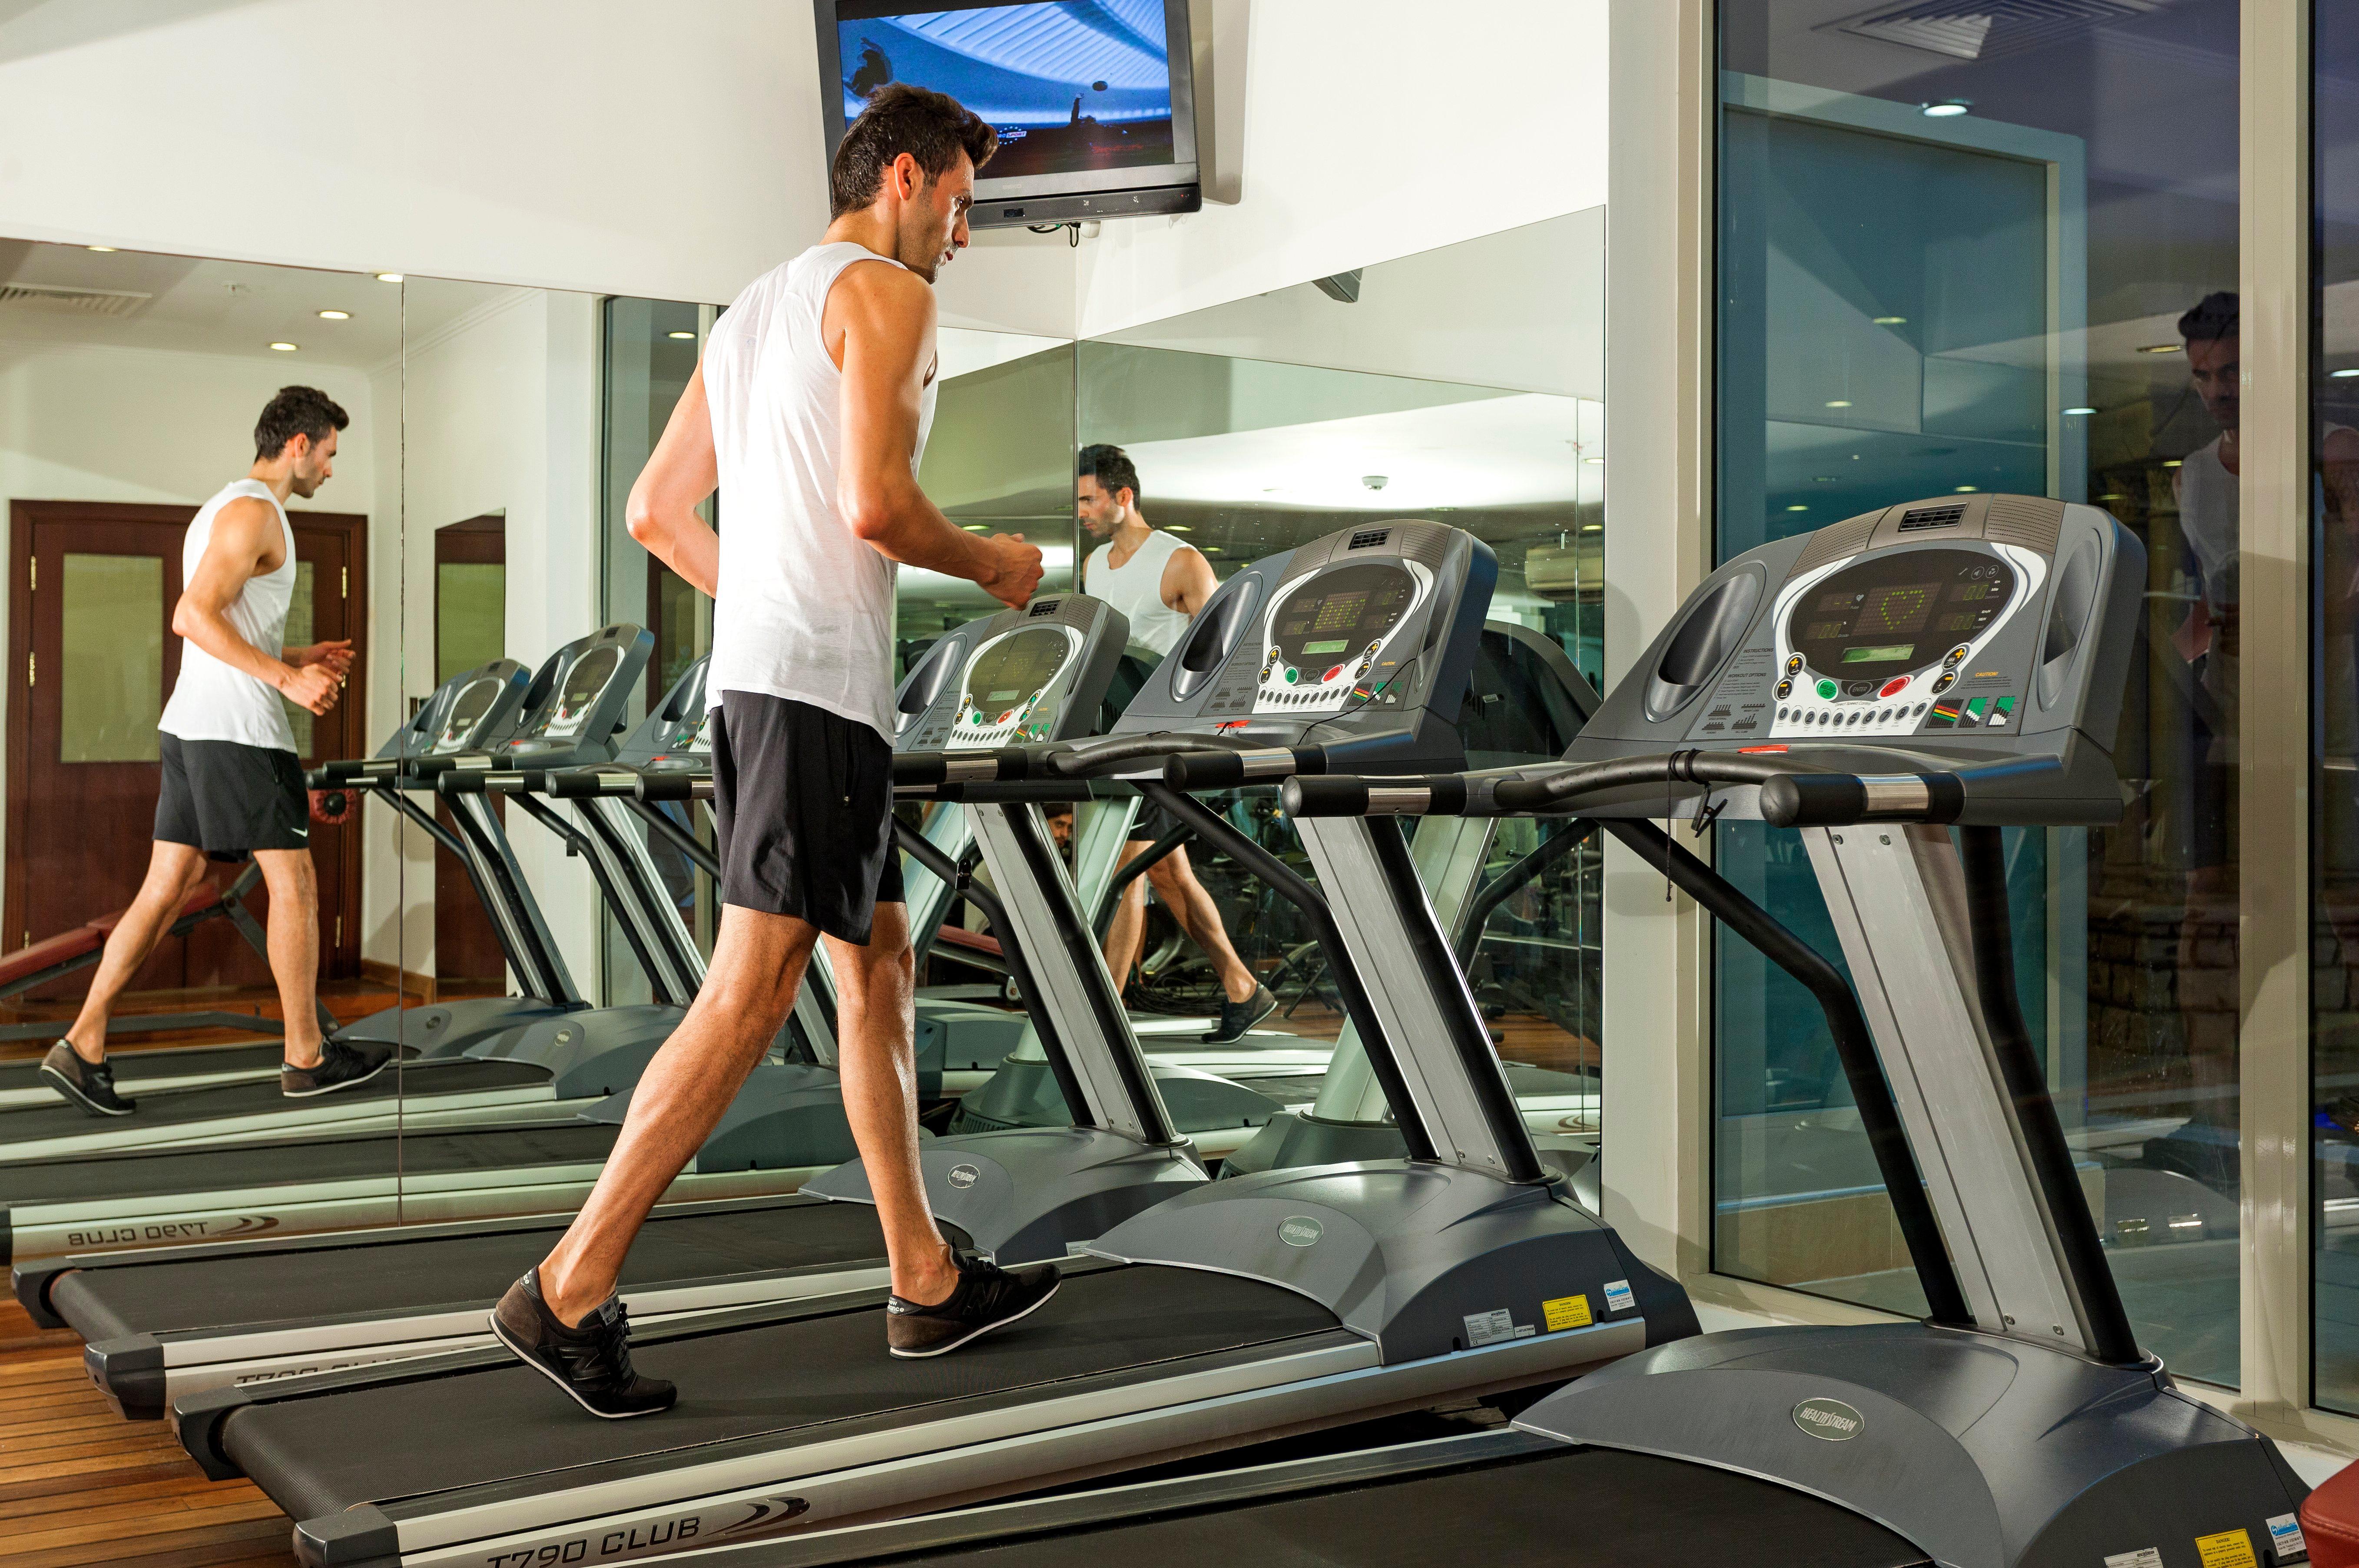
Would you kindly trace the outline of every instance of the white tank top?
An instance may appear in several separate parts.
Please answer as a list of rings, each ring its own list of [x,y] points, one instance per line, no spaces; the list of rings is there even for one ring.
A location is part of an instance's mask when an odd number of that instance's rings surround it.
[[[2219,455],[2217,438],[2183,459],[2178,480],[2178,502],[2181,528],[2202,572],[2206,596],[2215,607],[2235,602],[2238,597],[2237,575],[2226,569],[2237,557],[2239,540],[2238,477],[2227,471]]]
[[[1166,604],[1160,589],[1166,567],[1174,554],[1189,546],[1165,530],[1151,528],[1139,547],[1119,568],[1111,564],[1113,541],[1095,548],[1085,562],[1082,591],[1110,604],[1124,614],[1129,622],[1131,646],[1150,650],[1158,660],[1171,652],[1190,622],[1190,616]]]
[[[283,697],[274,687],[218,660],[191,641],[183,640],[178,681],[158,721],[158,729],[183,741],[222,741],[292,752],[296,748]],[[183,537],[183,583],[194,578],[207,547],[215,516],[232,501],[253,496],[269,503],[279,523],[285,553],[280,568],[251,578],[224,609],[224,618],[244,641],[274,659],[283,653],[286,624],[298,574],[295,542],[285,510],[266,483],[245,478],[227,485],[200,508]]]
[[[707,687],[709,706],[722,707],[725,691],[758,693],[808,703],[894,737],[892,648],[897,565],[854,535],[837,512],[841,373],[826,351],[821,322],[829,293],[842,271],[858,262],[887,260],[846,241],[815,246],[751,284],[715,324],[701,365],[714,440],[721,502],[719,578]],[[937,384],[930,365],[921,396],[913,473],[922,456],[936,406]]]

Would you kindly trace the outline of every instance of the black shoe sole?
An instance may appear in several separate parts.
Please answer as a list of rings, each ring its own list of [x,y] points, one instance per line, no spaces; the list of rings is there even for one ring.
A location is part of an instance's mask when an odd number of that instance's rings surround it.
[[[73,1080],[44,1065],[38,1070],[40,1076],[87,1114],[103,1117],[122,1117],[135,1114],[136,1101],[122,1102],[114,1107],[108,1107],[92,1098]]]
[[[989,1333],[1021,1321],[1049,1303],[1061,1287],[1063,1281],[1060,1277],[1039,1299],[1019,1313],[981,1325],[957,1339],[929,1348],[905,1350],[888,1346],[888,1352],[893,1357],[908,1359],[929,1358],[946,1354],[962,1346]]]
[[[525,1365],[538,1373],[562,1391],[585,1411],[600,1419],[611,1421],[622,1421],[657,1414],[673,1407],[667,1405],[642,1411],[613,1412],[601,1411],[592,1405],[562,1378],[510,1338],[495,1312],[486,1315],[495,1337]]]
[[[374,1079],[390,1065],[393,1058],[389,1055],[370,1071],[358,1076],[325,1086],[299,1091],[281,1088],[282,1097],[288,1098],[314,1098],[360,1086]]]

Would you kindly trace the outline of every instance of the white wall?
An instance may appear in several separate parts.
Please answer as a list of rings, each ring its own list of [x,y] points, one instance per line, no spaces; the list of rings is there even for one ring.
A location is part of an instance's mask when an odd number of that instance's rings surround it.
[[[495,512],[506,514],[507,644],[511,656],[534,665],[558,645],[596,628],[596,305],[587,295],[516,290],[497,294],[431,339],[408,344],[400,368],[406,552],[381,549],[377,559],[386,582],[407,579],[405,659],[382,663],[373,696],[395,712],[433,690],[433,531],[441,526]],[[397,878],[391,848],[373,838],[365,890],[366,956],[419,973],[433,973],[433,849],[422,833],[410,830]],[[578,985],[593,989],[599,976],[596,888],[582,862],[567,857],[552,836],[516,814],[511,820],[511,842]]]
[[[279,387],[297,379],[319,386],[345,407],[353,423],[341,438],[333,478],[307,506],[322,511],[369,514],[372,547],[380,547],[395,530],[379,505],[375,455],[381,448],[370,379],[360,371],[254,359],[88,345],[0,343],[0,518],[13,500],[42,500],[195,505],[251,466],[254,419]],[[390,642],[375,642],[380,666],[394,663]],[[374,745],[381,715],[373,709],[364,727]],[[0,647],[7,635],[5,595],[0,593]],[[0,681],[0,720],[16,686]]]

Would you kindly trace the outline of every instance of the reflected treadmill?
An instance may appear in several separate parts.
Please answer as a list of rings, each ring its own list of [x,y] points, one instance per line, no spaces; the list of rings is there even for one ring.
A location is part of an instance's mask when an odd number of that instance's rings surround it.
[[[2201,1568],[2301,1561],[2300,1484],[2267,1437],[2185,1394],[2135,1341],[2019,1009],[2009,931],[2001,828],[2116,822],[2121,795],[2109,751],[2142,608],[2144,550],[2101,510],[2039,498],[1981,494],[1898,504],[1746,553],[1703,583],[1557,767],[1425,779],[1301,779],[1286,789],[1290,807],[1307,813],[1569,814],[1593,817],[1827,1000],[1848,989],[1834,969],[1645,819],[1707,812],[1799,827],[1856,985],[1864,1030],[1830,1004],[1838,1053],[1931,1310],[1925,1322],[1739,1329],[1651,1348],[1568,1385],[1524,1411],[1516,1431],[970,1512],[680,1559],[700,1568],[780,1568],[874,1556],[1062,1568],[1115,1561],[1193,1559],[1252,1541],[1256,1561],[1373,1568],[1450,1551],[1503,1563],[1745,1563],[2011,1568]]]
[[[16,1270],[18,1296],[43,1322],[63,1320],[85,1335],[91,1377],[126,1416],[158,1417],[171,1400],[196,1391],[490,1343],[484,1317],[498,1295],[552,1245],[566,1219],[534,1218],[63,1260]],[[1204,1173],[1186,1148],[1135,1131],[1147,1124],[1115,1084],[1100,1135],[1087,1129],[947,1141],[928,1150],[938,1173],[936,1207],[957,1243],[1017,1260],[1055,1256]],[[759,1201],[673,1206],[659,1211],[627,1262],[624,1295],[637,1321],[650,1326],[683,1313],[813,1296],[883,1283],[882,1238],[865,1204],[777,1196]],[[1090,713],[1128,630],[1120,615],[1096,600],[1063,595],[962,628],[936,651],[962,685],[929,706],[948,710],[962,691],[1023,682],[1035,738],[1060,739],[1060,716]],[[550,773],[538,784],[553,796],[616,806],[626,783],[639,794],[675,799],[711,784],[697,669],[684,678],[624,751],[633,762]],[[799,1077],[799,1122],[785,1116],[782,1095],[761,1098],[773,1141],[797,1134],[837,1148],[830,1165],[853,1153],[832,1069],[771,1064],[770,1079]],[[1026,954],[1057,946],[1058,931],[1044,924],[1032,943],[1001,914],[999,928],[1029,994],[1041,994]],[[1061,1049],[1110,1057],[1094,1013],[1049,1033]],[[699,1170],[721,1171],[745,1154],[723,1129],[698,1154]],[[1013,890],[1035,871],[1030,862],[993,863],[1001,888]],[[1045,909],[1052,894],[1039,891],[1018,906]],[[942,737],[912,732],[912,746],[936,746]],[[978,888],[971,894],[995,912],[999,902]]]
[[[477,1352],[192,1396],[176,1407],[181,1440],[212,1475],[247,1474],[298,1520],[296,1551],[315,1564],[587,1562],[949,1503],[1567,1375],[1696,1328],[1684,1294],[1639,1262],[1538,1161],[1397,835],[1354,821],[1322,827],[1315,852],[1333,902],[1154,778],[1169,755],[1231,739],[1299,747],[1338,765],[1457,758],[1453,719],[1496,568],[1489,549],[1460,529],[1398,521],[1339,534],[1246,568],[1224,585],[1113,738],[1074,746],[1027,741],[1024,718],[940,704],[902,732],[905,749],[963,737],[975,748],[902,757],[896,774],[916,789],[952,790],[971,805],[1049,1021],[1068,1030],[1076,1128],[989,1135],[1008,1147],[1194,1166],[1176,1140],[1038,814],[993,796],[1047,785],[1069,797],[1094,773],[1123,772],[1298,903],[1314,924],[1372,1057],[1396,1090],[1409,1159],[1223,1181],[1173,1180],[1177,1195],[1106,1228],[1040,1313],[939,1363],[897,1362],[886,1354],[878,1291],[684,1318],[642,1336],[635,1360],[684,1390],[678,1408],[643,1422],[593,1422],[511,1358]],[[920,1154],[930,1197],[1016,1191],[979,1138],[947,1157],[940,1140]],[[1269,686],[1266,655],[1340,635],[1351,645],[1333,679]],[[813,1184],[849,1200],[863,1195],[856,1165]],[[1040,602],[993,638],[1026,636]]]
[[[472,1017],[454,1011],[462,1004],[491,1011],[514,1024],[547,1016],[556,998],[570,1011],[582,1006],[495,816],[479,795],[451,792],[453,778],[479,779],[495,769],[516,765],[567,766],[605,759],[653,643],[648,633],[620,623],[564,645],[542,666],[514,731],[489,750],[423,756],[409,761],[395,783],[429,779],[450,797],[478,889],[490,894],[485,906],[507,932],[510,958],[526,958],[528,996],[402,1011],[395,1022],[420,1057],[367,1083],[327,1097],[289,1103],[272,1080],[236,1082],[148,1096],[135,1114],[97,1127],[71,1104],[0,1111],[0,1164],[106,1152],[253,1141],[387,1125],[517,1119],[529,1106],[553,1120],[571,1112],[556,1100],[551,1072],[538,1062],[467,1060],[453,1052]],[[437,1016],[451,1021],[441,1033],[430,1029]],[[364,1038],[365,1019],[346,1033]]]

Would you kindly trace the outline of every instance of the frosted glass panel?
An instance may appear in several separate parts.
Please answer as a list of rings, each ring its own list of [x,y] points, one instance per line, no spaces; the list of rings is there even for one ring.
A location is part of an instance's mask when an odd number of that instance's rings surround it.
[[[437,630],[436,680],[438,684],[502,656],[505,650],[505,566],[500,563],[444,562],[437,566]]]
[[[157,725],[162,705],[163,560],[158,557],[66,554],[61,570],[62,622],[60,762],[154,762],[159,758]]]

